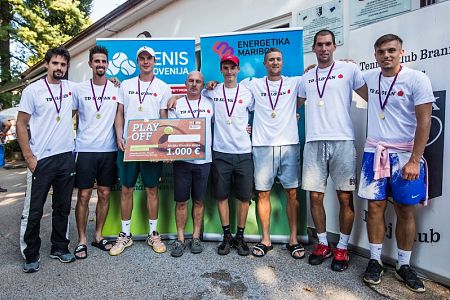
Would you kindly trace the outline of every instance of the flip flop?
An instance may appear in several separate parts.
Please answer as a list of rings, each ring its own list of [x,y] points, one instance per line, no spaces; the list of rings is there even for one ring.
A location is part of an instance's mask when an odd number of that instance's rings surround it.
[[[291,245],[287,244],[286,247],[289,252],[290,252],[291,256],[295,259],[303,259],[305,256],[305,250],[303,246],[301,244],[297,243],[298,244]],[[303,254],[299,256],[295,255],[298,252],[303,252]]]
[[[81,244],[79,245],[75,248],[74,253],[76,259],[86,259],[88,255],[87,250],[87,246],[85,244]],[[78,253],[82,253],[83,252],[85,253],[85,257],[77,256]]]
[[[95,241],[95,240],[90,244],[93,246],[101,250],[106,251],[108,251],[112,248],[106,248],[107,245],[111,245],[112,247],[112,243],[109,241],[105,239],[103,239],[98,242]]]
[[[267,253],[273,249],[273,245],[268,246],[261,243],[259,243],[254,246],[253,247],[252,251],[252,255],[256,257],[262,257],[266,255]],[[261,254],[256,252],[255,250],[256,250],[262,253]]]

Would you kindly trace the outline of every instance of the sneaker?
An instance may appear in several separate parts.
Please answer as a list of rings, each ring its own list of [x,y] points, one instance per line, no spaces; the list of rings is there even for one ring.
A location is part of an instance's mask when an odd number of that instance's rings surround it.
[[[199,253],[203,252],[204,248],[199,238],[193,238],[191,242],[190,249],[191,249],[191,253],[195,254],[199,254]]]
[[[414,270],[413,271],[409,265],[403,265],[397,270],[396,271],[395,276],[399,281],[404,282],[409,289],[415,292],[425,292],[425,288],[423,283],[421,279],[420,280]]]
[[[223,240],[221,244],[219,245],[218,250],[218,254],[221,255],[225,255],[229,254],[233,243],[233,239],[232,235],[227,235],[223,237]]]
[[[0,192],[7,192],[7,189],[0,187]]]
[[[341,272],[347,269],[348,267],[349,256],[348,251],[349,250],[345,249],[336,248],[333,252],[333,259],[331,265],[331,269],[338,272]]]
[[[23,266],[23,272],[28,273],[33,273],[39,271],[40,265],[40,259],[36,260],[38,261],[32,261],[28,262],[26,261]]]
[[[247,244],[244,239],[244,237],[236,237],[234,240],[234,248],[236,248],[239,255],[243,256],[247,256],[250,254],[250,250]]]
[[[148,235],[147,242],[148,245],[153,248],[153,250],[157,253],[162,253],[166,252],[166,248],[165,244],[161,241],[161,238],[158,232],[154,231],[152,233]]]
[[[76,259],[75,255],[68,251],[66,252],[59,250],[55,251],[54,251],[48,256],[53,259],[57,259],[61,262],[63,263],[67,263],[74,262]]]
[[[381,278],[384,272],[382,266],[378,261],[374,259],[370,259],[370,260],[366,269],[363,276],[363,281],[370,284],[376,285],[380,283],[381,283]]]
[[[172,257],[181,257],[183,254],[186,247],[184,241],[179,240],[177,239],[173,244],[172,246],[171,253],[170,253]]]
[[[313,265],[317,265],[321,264],[324,260],[330,257],[331,257],[332,253],[330,247],[319,243],[320,244],[315,245],[315,249],[313,253],[309,256],[308,261],[309,259],[309,264]]]
[[[120,254],[126,249],[124,248],[130,247],[133,243],[132,239],[131,234],[128,237],[124,232],[120,232],[118,237],[113,247],[109,250],[109,254],[112,256],[115,256]]]

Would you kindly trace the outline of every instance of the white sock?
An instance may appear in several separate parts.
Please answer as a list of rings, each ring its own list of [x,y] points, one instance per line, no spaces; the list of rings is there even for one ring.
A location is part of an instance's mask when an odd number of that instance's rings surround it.
[[[317,233],[317,236],[320,244],[322,244],[326,246],[328,246],[327,236],[327,232],[322,232],[324,233]]]
[[[128,236],[130,236],[130,230],[131,224],[131,220],[122,220],[122,232],[123,232]]]
[[[149,219],[149,226],[150,230],[149,231],[151,235],[153,232],[157,232],[157,225],[158,221],[157,219],[153,220]]]
[[[347,249],[348,247],[348,243],[350,235],[347,235],[340,232],[340,238],[338,243],[337,248],[342,249]]]
[[[370,243],[370,259],[374,259],[378,261],[380,264],[382,263],[381,260],[382,244],[376,244]]]
[[[403,265],[409,265],[412,251],[408,251],[397,248],[398,255],[397,270]]]

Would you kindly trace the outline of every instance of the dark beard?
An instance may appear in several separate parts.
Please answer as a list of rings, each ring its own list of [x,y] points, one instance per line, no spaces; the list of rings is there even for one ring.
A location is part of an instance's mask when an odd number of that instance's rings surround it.
[[[65,74],[61,72],[54,71],[53,74],[53,78],[57,80],[59,80],[64,79]],[[63,75],[58,75],[61,74]]]

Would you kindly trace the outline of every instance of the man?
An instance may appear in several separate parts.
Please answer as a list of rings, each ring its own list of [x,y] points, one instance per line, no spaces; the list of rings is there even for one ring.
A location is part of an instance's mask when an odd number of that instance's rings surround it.
[[[414,292],[425,292],[423,283],[409,265],[416,232],[414,214],[415,205],[426,198],[425,168],[422,157],[429,135],[431,120],[432,104],[435,100],[430,82],[427,76],[421,72],[410,69],[400,64],[404,52],[401,38],[393,34],[388,34],[380,37],[374,44],[376,60],[381,69],[372,70],[364,75],[369,90],[368,109],[368,134],[362,164],[361,178],[358,195],[368,200],[368,209],[367,226],[371,257],[362,279],[368,284],[380,284],[383,273],[381,258],[382,245],[385,233],[385,221],[384,216],[387,205],[387,197],[392,195],[394,208],[397,216],[396,235],[398,258],[395,276]]]
[[[119,150],[117,162],[122,189],[121,194],[122,229],[114,245],[110,251],[110,255],[118,255],[123,252],[125,248],[132,245],[130,228],[133,205],[133,198],[134,186],[140,173],[146,192],[149,217],[149,234],[147,240],[148,245],[157,253],[162,253],[166,251],[166,246],[162,241],[157,231],[158,207],[158,186],[162,168],[162,162],[123,162],[126,143],[128,121],[134,119],[152,119],[167,118],[167,102],[171,95],[171,90],[169,86],[154,75],[155,57],[155,52],[151,47],[143,46],[137,52],[137,63],[140,69],[140,75],[124,81],[121,86],[119,98],[119,103],[115,123],[117,142]]]
[[[4,144],[7,133],[11,126],[11,122],[2,116],[0,116],[0,147],[1,147],[0,151],[3,152],[3,158],[1,162],[0,163],[0,167],[4,165]],[[7,189],[0,186],[0,192],[7,192]]]
[[[217,85],[214,90],[206,90],[205,94],[213,100],[215,109],[214,126],[213,160],[212,169],[214,192],[214,197],[217,201],[218,209],[224,234],[222,243],[218,246],[218,254],[227,255],[232,247],[236,248],[239,255],[246,256],[250,254],[250,250],[244,239],[244,233],[253,187],[253,163],[251,151],[251,141],[247,129],[249,118],[249,112],[254,102],[253,97],[249,89],[237,83],[237,77],[240,70],[238,57],[231,55],[226,55],[221,58],[220,69],[224,79],[223,83]],[[230,226],[229,205],[228,201],[233,183],[234,196],[238,199],[237,212],[237,229],[235,238],[232,237]]]
[[[175,212],[177,232],[177,239],[174,243],[171,250],[171,256],[176,257],[182,256],[186,247],[185,243],[184,230],[187,222],[188,214],[188,201],[191,197],[193,202],[192,208],[193,228],[192,241],[190,247],[191,253],[197,254],[203,252],[203,246],[200,241],[200,236],[204,213],[204,200],[207,187],[211,163],[211,119],[213,115],[213,104],[210,98],[200,95],[204,84],[203,75],[197,71],[193,71],[188,74],[185,84],[187,89],[187,94],[184,98],[179,100],[176,110],[171,110],[168,117],[175,118],[206,118],[205,154],[206,158],[202,160],[176,161],[173,163],[174,185],[174,198],[176,202]]]
[[[85,259],[87,255],[87,248],[86,229],[89,210],[89,203],[95,181],[97,185],[97,191],[98,199],[96,209],[96,227],[94,240],[91,245],[105,251],[109,251],[113,245],[103,237],[102,232],[108,210],[111,187],[116,183],[117,173],[116,169],[117,149],[114,128],[114,122],[117,108],[118,90],[105,76],[108,65],[108,50],[101,46],[95,46],[89,50],[89,65],[92,70],[92,78],[77,85],[73,90],[74,104],[73,109],[78,111],[79,120],[75,148],[77,152],[75,186],[78,190],[75,212],[79,241],[74,253],[77,259]]]
[[[304,247],[297,240],[297,219],[298,211],[297,190],[299,179],[299,170],[300,150],[296,114],[298,88],[300,77],[290,77],[282,76],[283,59],[282,52],[276,48],[271,48],[264,54],[264,64],[267,74],[264,78],[254,79],[247,82],[255,99],[252,146],[253,150],[255,187],[258,193],[258,203],[257,210],[261,222],[262,232],[261,242],[254,246],[252,252],[253,256],[262,257],[273,248],[270,238],[270,217],[271,211],[270,194],[275,178],[277,176],[286,192],[287,203],[286,210],[290,231],[288,248],[293,258],[304,258]]]
[[[40,223],[43,213],[43,209],[50,187],[53,187],[52,202],[52,228],[51,241],[52,245],[50,257],[65,263],[73,262],[76,258],[68,249],[69,242],[68,235],[68,225],[75,171],[75,163],[72,152],[74,147],[73,142],[72,119],[72,87],[71,83],[63,79],[67,72],[70,60],[70,53],[64,48],[49,49],[45,56],[46,77],[33,83],[24,89],[20,102],[17,123],[17,138],[28,168],[27,177],[27,189],[21,221],[20,243],[21,251],[26,261],[23,266],[23,272],[30,273],[38,271],[40,266],[40,260],[39,251],[41,243],[40,235]],[[31,139],[26,129],[29,124]]]
[[[316,229],[319,241],[309,259],[310,265],[318,265],[331,256],[332,252],[327,240],[326,221],[326,215],[323,202],[328,178],[330,175],[335,185],[340,207],[339,215],[340,225],[340,240],[333,252],[332,271],[345,271],[348,267],[349,257],[347,247],[354,219],[353,194],[356,183],[356,151],[354,145],[354,132],[350,112],[352,101],[352,89],[367,99],[367,89],[363,77],[356,64],[339,61],[334,61],[333,54],[336,49],[334,33],[328,30],[321,30],[315,34],[312,49],[316,56],[318,66],[310,70],[302,77],[298,95],[301,103],[307,100],[306,111],[306,141],[303,157],[302,189],[309,191],[311,213]]]

